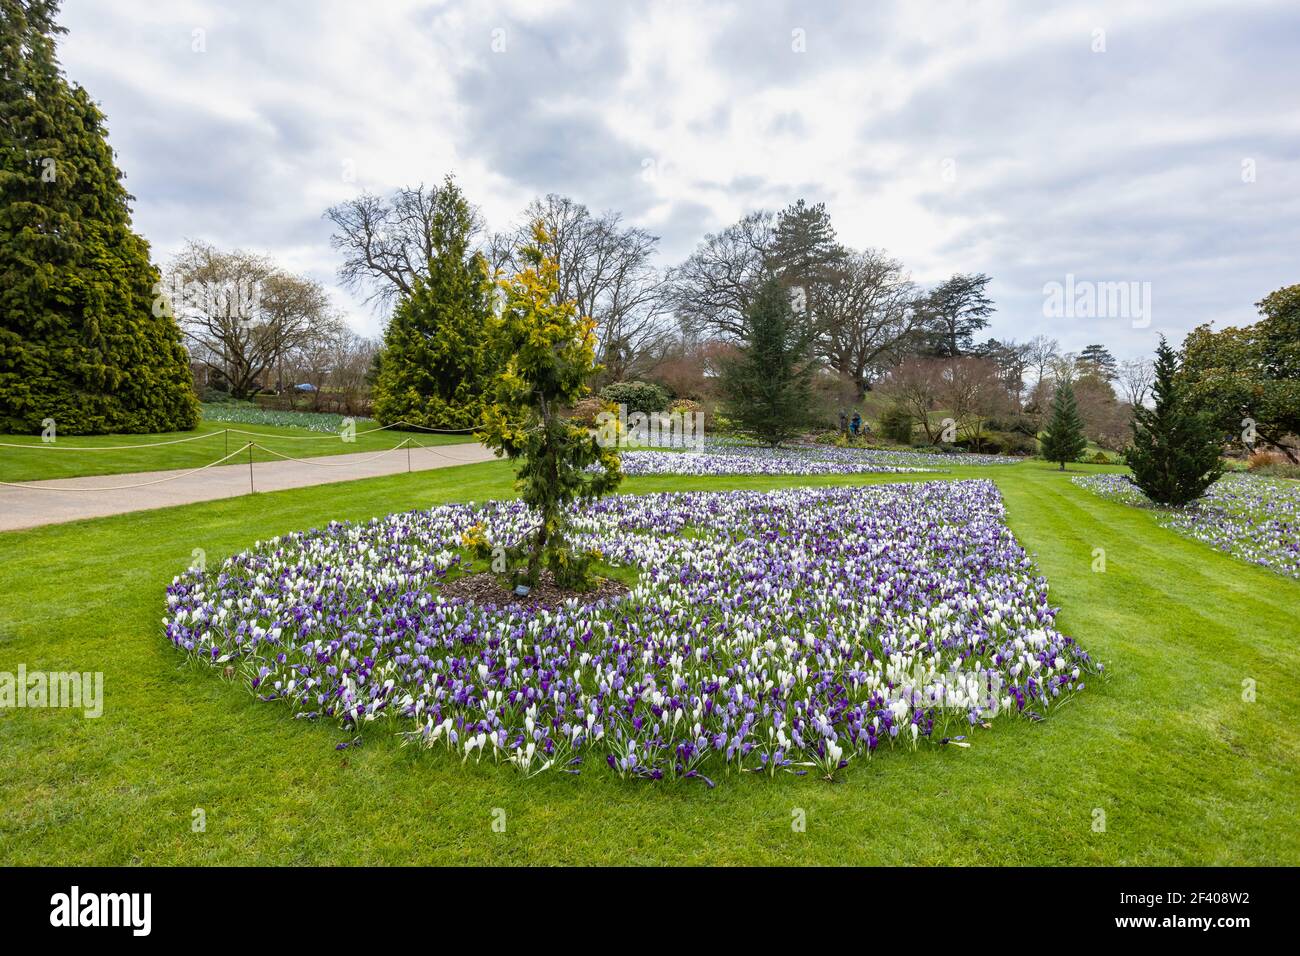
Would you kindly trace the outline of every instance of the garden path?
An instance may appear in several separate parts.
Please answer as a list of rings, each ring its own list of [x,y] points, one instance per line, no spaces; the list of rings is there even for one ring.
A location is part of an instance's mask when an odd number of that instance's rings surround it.
[[[432,446],[408,446],[377,453],[363,453],[270,462],[220,464],[199,469],[141,472],[0,484],[0,532],[239,496],[255,492],[269,492],[492,460],[493,452],[479,443]],[[242,449],[231,454],[230,461],[239,463]]]

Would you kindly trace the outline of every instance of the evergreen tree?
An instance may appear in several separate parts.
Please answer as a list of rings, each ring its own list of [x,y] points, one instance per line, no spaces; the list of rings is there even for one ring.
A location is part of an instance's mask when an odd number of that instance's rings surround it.
[[[1151,500],[1160,504],[1180,506],[1198,499],[1222,474],[1222,441],[1210,420],[1192,407],[1180,383],[1177,358],[1162,336],[1156,351],[1153,408],[1139,407],[1134,410],[1134,440],[1128,458],[1134,481]]]
[[[1237,434],[1245,438],[1247,425],[1264,441],[1275,446],[1295,462],[1300,460],[1292,436],[1300,435],[1300,283],[1274,291],[1256,304],[1263,318],[1247,327],[1227,327],[1216,331],[1206,324],[1194,329],[1183,342],[1177,386],[1195,408],[1212,416],[1215,426],[1224,434]]]
[[[1119,370],[1118,362],[1105,346],[1100,344],[1090,344],[1080,353],[1078,361],[1096,376],[1107,382],[1113,382],[1118,378]]]
[[[810,399],[810,382],[813,369],[810,354],[814,331],[808,324],[797,317],[792,309],[788,290],[774,277],[769,276],[758,287],[746,311],[743,341],[739,357],[725,364],[721,384],[728,416],[734,419],[743,431],[774,447],[795,436],[807,422]]]
[[[148,244],[131,230],[128,194],[106,138],[105,118],[85,90],[65,79],[56,57],[56,36],[65,31],[55,23],[56,0],[0,0],[0,432],[38,432],[44,419],[53,419],[59,433],[143,432],[193,429],[200,418],[188,357],[173,317],[159,305],[160,274],[150,261]]]
[[[449,177],[434,198],[435,210],[431,217],[430,254],[426,274],[413,278],[411,292],[399,302],[387,326],[374,391],[374,414],[384,425],[400,421],[431,428],[451,429],[472,428],[480,422],[497,368],[491,342],[495,323],[493,285],[483,256],[470,250],[473,211],[460,190]]]
[[[917,306],[924,318],[929,340],[926,351],[934,357],[954,358],[970,354],[974,347],[974,336],[989,325],[989,316],[996,310],[986,291],[991,276],[981,274],[956,274],[932,290],[921,299]]]
[[[517,490],[539,518],[538,527],[520,547],[508,552],[513,563],[526,556],[525,581],[535,585],[544,562],[560,587],[585,587],[589,582],[590,555],[573,555],[566,539],[567,507],[575,501],[597,497],[613,491],[623,478],[615,442],[603,442],[587,429],[570,423],[560,412],[589,393],[587,382],[601,369],[595,362],[594,322],[578,315],[573,302],[560,300],[557,262],[543,254],[550,239],[540,220],[533,224],[532,242],[519,251],[525,269],[502,284],[506,297],[496,342],[504,367],[496,383],[495,400],[484,412],[483,442],[517,463]]]
[[[1087,444],[1072,385],[1068,380],[1063,380],[1058,384],[1052,405],[1052,416],[1047,428],[1040,440],[1042,458],[1058,463],[1063,471],[1067,462],[1074,462],[1083,454]]]

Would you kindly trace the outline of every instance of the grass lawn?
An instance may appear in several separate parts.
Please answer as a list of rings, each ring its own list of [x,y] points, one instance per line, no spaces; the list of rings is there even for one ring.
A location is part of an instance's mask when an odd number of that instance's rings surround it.
[[[298,428],[202,421],[195,431],[141,435],[84,436],[60,436],[52,446],[44,445],[38,435],[0,435],[0,442],[39,446],[30,450],[0,446],[0,481],[17,481],[162,470],[196,468],[214,461],[252,441],[281,454],[301,458],[353,453],[378,452],[398,446],[407,437],[424,446],[471,442],[473,437],[388,430],[361,434],[367,426],[360,426],[354,443],[344,443],[339,436]],[[179,444],[109,451],[77,452],[62,449],[101,446],[141,445],[193,438],[198,435],[208,436]],[[254,462],[283,460],[258,447],[254,452]],[[246,454],[232,459],[234,465],[248,461]]]
[[[280,532],[454,500],[480,500],[512,494],[508,465],[491,463],[246,497],[0,535],[0,669],[104,671],[105,709],[99,720],[60,710],[0,710],[0,864],[408,863],[1298,864],[1300,849],[1294,809],[1300,792],[1300,653],[1297,648],[1300,585],[1160,528],[1150,512],[1100,499],[1044,463],[952,470],[951,477],[990,477],[1005,495],[1011,527],[1050,581],[1060,627],[1106,664],[1108,675],[1043,723],[1013,722],[975,736],[972,748],[889,753],[849,766],[838,783],[788,776],[720,775],[718,787],[622,781],[599,767],[575,777],[549,773],[526,781],[514,770],[409,748],[376,733],[360,748],[337,751],[338,726],[293,721],[284,705],[264,704],[206,667],[188,665],[161,635],[165,585],[203,547],[211,561]],[[773,478],[645,478],[626,481],[625,492],[933,480],[934,474]],[[190,829],[195,807],[206,812],[206,833]],[[506,811],[506,832],[493,831],[494,807]],[[1106,551],[1105,573],[1091,570],[1098,546]],[[806,833],[790,827],[796,809],[806,814]],[[1256,681],[1256,702],[1242,700],[1246,679]],[[1093,830],[1097,809],[1105,813],[1105,833]]]

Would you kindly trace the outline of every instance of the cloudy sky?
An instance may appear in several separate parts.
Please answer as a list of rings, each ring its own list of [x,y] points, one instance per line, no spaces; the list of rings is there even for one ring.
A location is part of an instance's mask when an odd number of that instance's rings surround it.
[[[135,223],[165,262],[187,237],[260,251],[325,283],[360,332],[377,333],[384,318],[338,287],[323,209],[362,190],[381,192],[454,173],[495,230],[512,225],[529,198],[563,192],[597,210],[612,208],[661,237],[661,265],[680,262],[701,238],[757,207],[778,209],[798,198],[826,202],[843,242],[888,249],[927,285],[955,272],[988,272],[998,309],[991,332],[1019,339],[1046,332],[1071,350],[1099,340],[1123,357],[1146,353],[1160,331],[1177,338],[1199,322],[1245,323],[1265,292],[1300,281],[1300,4],[1249,2],[1084,3],[652,2],[332,2],[64,0],[62,58],[66,71],[101,103],[135,203]],[[1131,282],[1150,291],[1150,321],[1136,311],[1097,317],[1045,314],[1045,284]]]

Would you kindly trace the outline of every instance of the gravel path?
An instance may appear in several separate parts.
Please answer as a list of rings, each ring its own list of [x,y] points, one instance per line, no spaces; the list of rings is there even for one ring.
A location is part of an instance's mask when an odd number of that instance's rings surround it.
[[[250,467],[247,463],[216,466],[195,472],[186,469],[22,482],[17,485],[0,485],[0,532],[239,496],[250,493]],[[493,460],[493,453],[483,445],[469,443],[431,447],[400,448],[392,451],[326,456],[298,461],[281,461],[252,464],[252,489],[262,493],[402,473]]]

